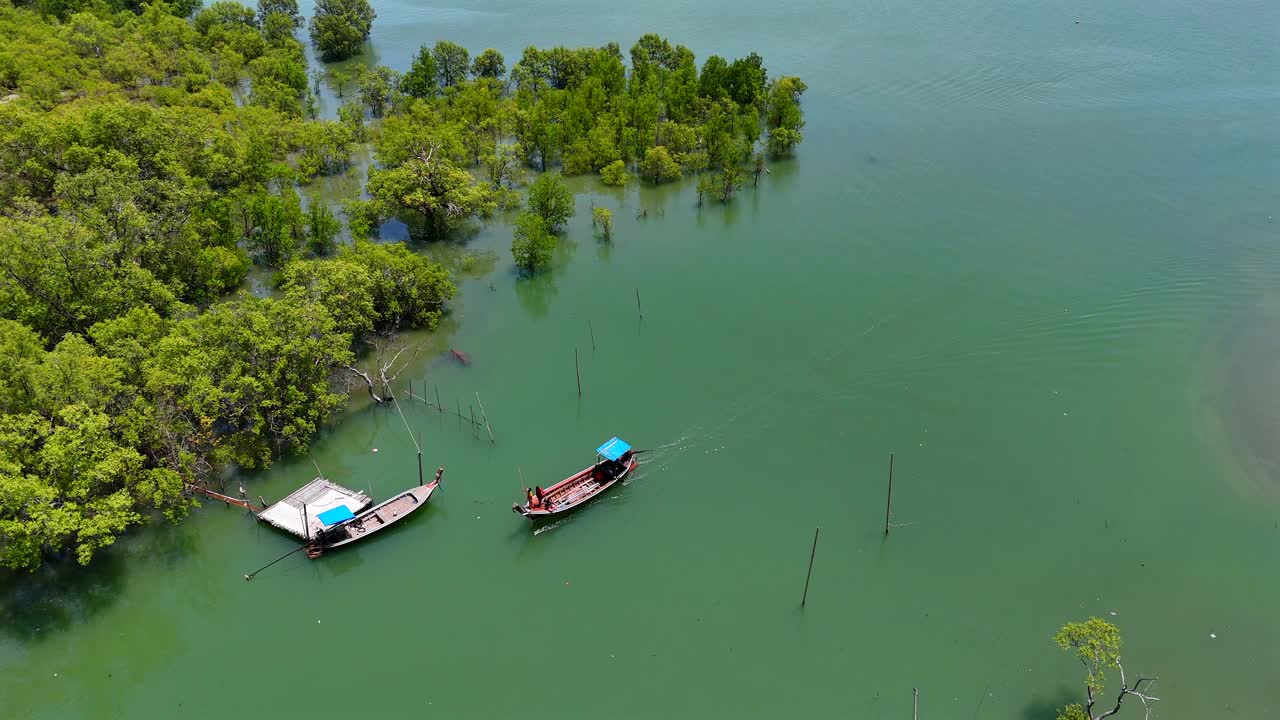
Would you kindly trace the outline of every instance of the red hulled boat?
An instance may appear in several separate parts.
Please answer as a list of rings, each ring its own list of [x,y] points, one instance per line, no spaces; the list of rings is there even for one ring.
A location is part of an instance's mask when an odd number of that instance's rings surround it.
[[[577,473],[545,489],[540,489],[540,494],[536,491],[528,491],[525,504],[513,504],[512,508],[514,512],[534,521],[564,514],[579,507],[625,478],[638,464],[631,446],[615,436],[597,449],[597,462]]]

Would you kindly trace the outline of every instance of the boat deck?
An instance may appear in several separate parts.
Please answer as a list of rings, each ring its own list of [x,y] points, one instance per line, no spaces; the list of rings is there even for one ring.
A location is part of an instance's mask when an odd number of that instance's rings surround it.
[[[603,483],[593,477],[582,482],[553,495],[550,499],[552,510],[567,506],[572,506],[601,491]]]
[[[341,546],[383,529],[426,505],[437,485],[433,483],[410,489],[359,515],[354,519],[326,529],[320,537],[319,544],[326,550]]]
[[[354,514],[358,514],[372,505],[372,498],[362,492],[343,487],[324,478],[318,477],[256,515],[260,520],[304,539],[308,537],[303,521],[304,511],[309,523],[318,528],[316,515],[344,504]]]

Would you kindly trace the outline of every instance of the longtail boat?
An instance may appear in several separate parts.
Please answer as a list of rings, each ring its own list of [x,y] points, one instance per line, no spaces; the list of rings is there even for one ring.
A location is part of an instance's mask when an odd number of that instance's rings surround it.
[[[524,504],[514,503],[511,510],[533,521],[564,514],[574,510],[619,482],[639,464],[630,445],[615,436],[596,450],[598,462],[542,491],[540,499],[536,493],[526,491],[528,496]]]
[[[358,514],[352,513],[347,506],[341,505],[315,515],[307,526],[307,556],[314,559],[329,551],[355,542],[370,536],[403,519],[415,511],[425,507],[431,496],[440,484],[444,468],[438,468],[434,480],[427,484],[408,489],[388,500]]]

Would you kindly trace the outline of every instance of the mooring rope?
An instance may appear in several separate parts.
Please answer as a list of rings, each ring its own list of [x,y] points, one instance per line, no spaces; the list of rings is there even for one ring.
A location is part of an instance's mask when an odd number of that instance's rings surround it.
[[[403,421],[407,431],[408,431],[418,453],[421,454],[421,448],[418,444],[417,439],[408,423],[406,418],[395,397],[392,395],[392,400]]]

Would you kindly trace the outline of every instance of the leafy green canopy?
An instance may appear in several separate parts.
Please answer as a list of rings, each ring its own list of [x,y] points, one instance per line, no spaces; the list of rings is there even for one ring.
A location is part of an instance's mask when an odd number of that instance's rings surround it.
[[[376,12],[367,0],[317,0],[309,29],[311,39],[325,61],[343,60],[359,53],[370,33]]]
[[[541,218],[548,229],[553,230],[561,226],[576,213],[575,205],[573,196],[557,173],[547,173],[538,177],[529,188],[529,211]]]
[[[445,269],[403,247],[361,243],[339,250],[332,259],[298,260],[297,255],[332,256],[340,225],[323,203],[302,207],[294,182],[347,168],[351,145],[363,138],[363,115],[336,123],[302,121],[310,90],[301,48],[292,36],[297,6],[290,0],[263,0],[259,14],[233,2],[215,2],[187,21],[158,4],[115,15],[106,6],[64,7],[67,23],[51,23],[32,10],[0,5],[0,96],[15,95],[0,104],[0,566],[33,568],[51,557],[71,556],[85,563],[129,528],[160,513],[175,520],[189,509],[183,485],[206,476],[221,462],[261,468],[283,452],[305,450],[313,433],[346,400],[334,372],[353,361],[353,349],[367,334],[436,325],[454,288]],[[283,268],[284,289],[279,299],[226,296],[244,281],[251,258]],[[361,220],[374,226],[378,213],[363,212]]]
[[[641,174],[661,183],[688,173],[743,163],[764,133],[771,155],[788,155],[801,139],[803,81],[789,76],[770,82],[762,58],[754,53],[731,62],[717,56],[707,59],[700,73],[692,51],[652,34],[643,36],[626,56],[616,43],[596,48],[526,48],[507,74],[504,58],[494,50],[483,51],[468,65],[468,50],[447,40],[419,47],[408,71],[381,96],[386,100],[368,108],[375,115],[415,115],[423,127],[453,126],[449,131],[463,147],[449,158],[461,167],[478,168],[506,148],[528,166],[545,172],[558,168],[566,175],[608,172],[612,185],[625,181],[617,165],[641,164]]]
[[[517,218],[513,232],[512,253],[518,267],[526,271],[533,271],[547,264],[550,260],[556,246],[556,239],[542,218],[537,214],[530,212],[523,212]]]
[[[442,231],[454,229],[470,218],[487,216],[498,208],[495,187],[479,181],[467,170],[468,156],[463,138],[464,132],[460,124],[446,121],[425,102],[417,101],[406,113],[388,118],[375,142],[375,154],[379,166],[370,170],[368,191],[380,207],[392,212],[412,212],[426,218],[435,229]]]

